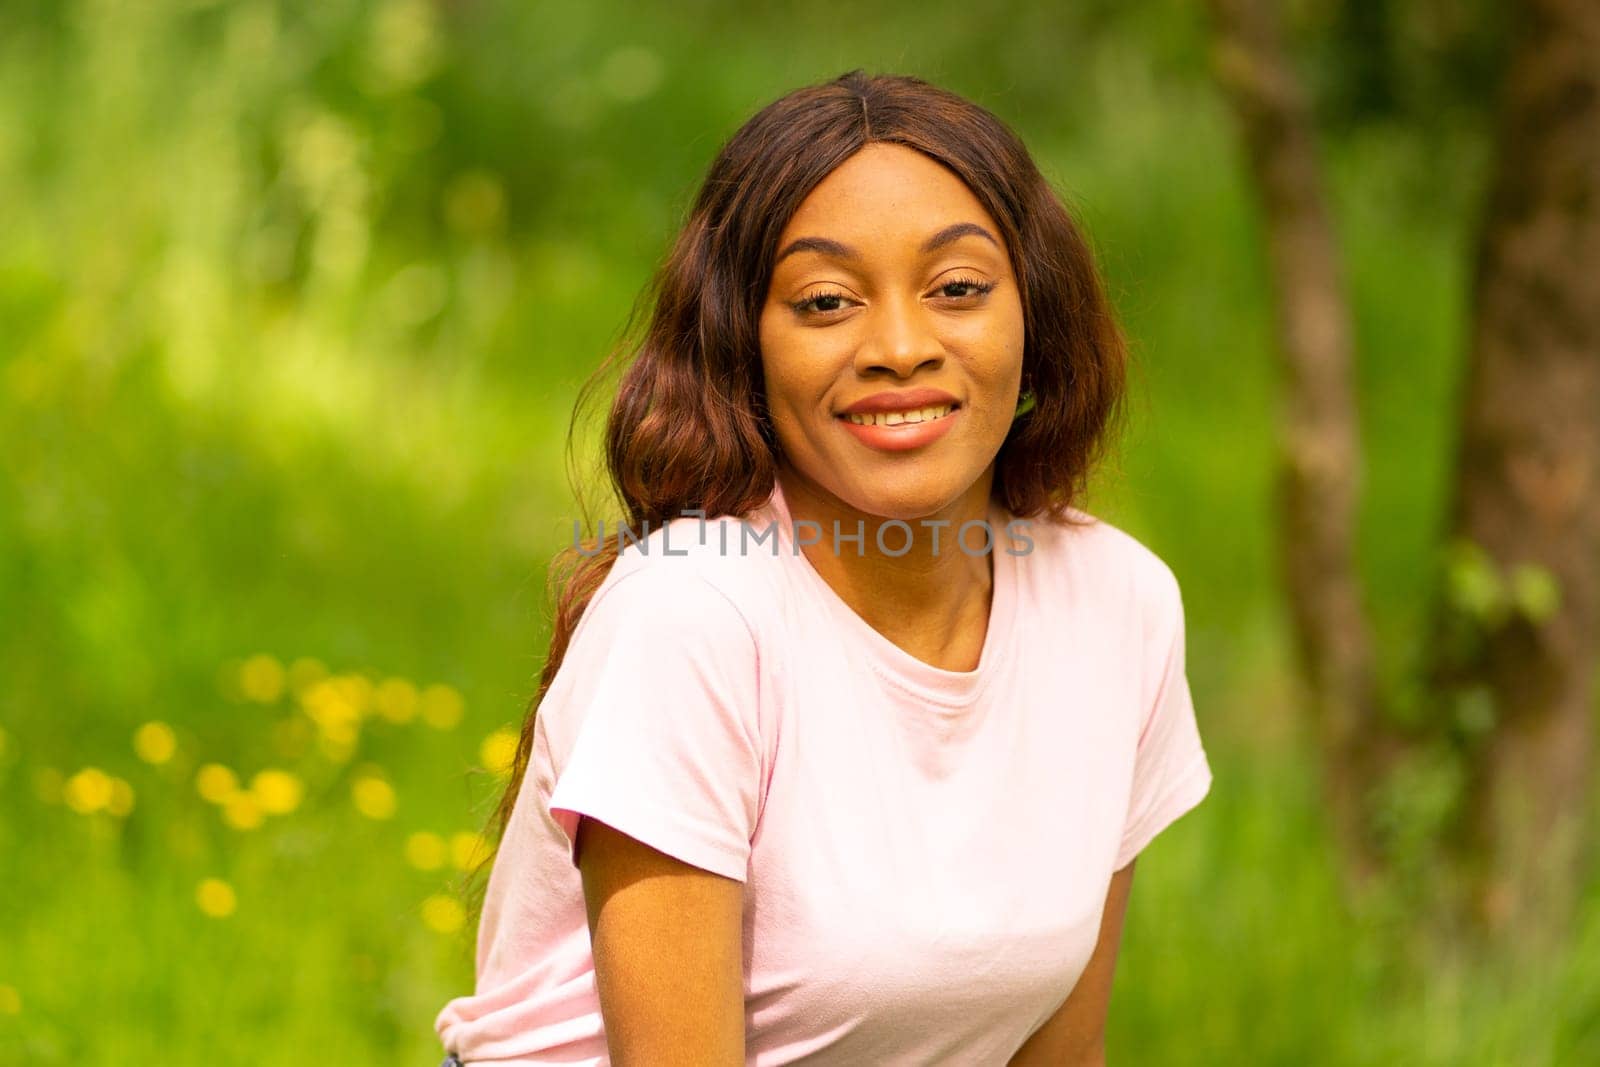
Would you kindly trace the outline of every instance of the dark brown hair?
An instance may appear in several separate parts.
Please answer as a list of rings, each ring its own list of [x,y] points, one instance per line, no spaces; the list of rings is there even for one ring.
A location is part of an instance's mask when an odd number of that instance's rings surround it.
[[[628,330],[601,370],[631,354],[606,420],[605,463],[632,529],[656,529],[693,508],[709,517],[745,515],[765,502],[774,486],[778,446],[767,414],[757,328],[780,235],[801,202],[827,175],[869,142],[890,142],[912,147],[942,164],[963,180],[1002,229],[1020,291],[1024,320],[1023,389],[1033,392],[1033,408],[1016,421],[997,455],[993,493],[1014,516],[1067,522],[1122,406],[1127,348],[1084,237],[1016,134],[993,113],[916,77],[866,74],[858,68],[825,83],[794,90],[763,108],[737,131],[713,160],[685,224],[635,309]],[[529,703],[509,781],[489,822],[496,842],[503,836],[529,761],[538,707],[558,670],[575,625],[616,558],[618,539],[601,537],[564,549],[552,564],[553,634],[537,692]],[[650,307],[649,327],[636,343],[628,341],[642,305]],[[580,392],[578,410],[599,379],[597,373]]]

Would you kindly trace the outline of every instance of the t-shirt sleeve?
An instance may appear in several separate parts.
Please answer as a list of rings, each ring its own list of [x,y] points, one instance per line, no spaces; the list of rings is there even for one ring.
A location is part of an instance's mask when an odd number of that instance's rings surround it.
[[[1176,577],[1163,561],[1154,568],[1154,589],[1147,591],[1147,662],[1151,663],[1143,693],[1150,694],[1136,750],[1130,802],[1114,870],[1121,870],[1136,857],[1153,838],[1182,815],[1198,805],[1211,788],[1212,776],[1200,736],[1186,673],[1184,609]]]
[[[572,860],[580,816],[589,816],[684,862],[743,882],[760,804],[761,756],[757,708],[759,685],[757,643],[745,616],[717,586],[679,559],[662,559],[629,573],[597,592],[569,646],[560,669],[573,674],[560,700],[540,709],[551,743],[553,779],[548,812],[564,833]]]

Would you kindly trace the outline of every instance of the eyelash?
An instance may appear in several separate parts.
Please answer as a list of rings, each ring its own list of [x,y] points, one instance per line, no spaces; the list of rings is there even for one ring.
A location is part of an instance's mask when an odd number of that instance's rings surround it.
[[[954,286],[959,286],[974,290],[966,297],[950,297],[946,298],[957,300],[984,296],[994,290],[996,283],[983,281],[976,278],[957,278],[944,283],[938,288],[943,289]],[[831,298],[848,299],[845,293],[827,291],[813,294],[805,299],[790,304],[797,313],[805,314],[816,301]],[[836,308],[829,311],[813,310],[813,314],[830,315],[842,309]]]

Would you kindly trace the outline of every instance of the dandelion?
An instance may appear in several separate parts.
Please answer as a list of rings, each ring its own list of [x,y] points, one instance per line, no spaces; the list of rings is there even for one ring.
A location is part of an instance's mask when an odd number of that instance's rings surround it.
[[[435,871],[444,865],[447,853],[445,841],[439,834],[425,831],[420,831],[410,834],[405,842],[404,853],[407,862],[413,867],[422,871]]]
[[[258,800],[251,792],[240,790],[233,793],[222,805],[222,818],[233,829],[244,831],[258,828],[264,820],[265,814]]]
[[[360,708],[352,699],[349,689],[335,680],[324,680],[314,684],[302,695],[302,706],[324,737],[341,746],[353,745],[359,732]]]
[[[376,820],[388,819],[394,814],[397,804],[396,794],[392,786],[384,779],[375,775],[363,775],[353,781],[351,789],[353,802],[358,812],[367,817]]]
[[[507,775],[511,772],[518,749],[519,735],[509,730],[501,729],[490,734],[483,742],[480,748],[480,758],[484,766],[492,773],[498,775]]]
[[[374,710],[386,720],[399,724],[410,722],[416,715],[418,704],[418,693],[414,684],[403,678],[388,678],[378,686],[373,695]]]
[[[89,814],[104,809],[110,802],[112,795],[112,778],[103,771],[94,767],[86,767],[67,779],[63,787],[62,795],[68,807],[80,814]]]
[[[372,682],[361,674],[351,674],[332,679],[331,683],[357,718],[366,714],[370,709],[374,688]]]
[[[14,1016],[21,1013],[22,1005],[20,994],[16,988],[8,984],[0,984],[0,1015],[7,1016]]]
[[[152,721],[144,724],[135,731],[133,745],[136,755],[145,762],[154,765],[166,764],[176,752],[176,736],[172,728],[162,721]]]
[[[237,899],[234,889],[226,882],[220,879],[207,877],[198,884],[195,895],[196,904],[203,913],[214,918],[223,918],[232,914],[236,909]]]
[[[231,769],[219,763],[207,763],[198,770],[195,781],[197,791],[202,798],[211,803],[220,805],[225,803],[238,791],[239,785],[237,777]]]
[[[240,668],[238,683],[240,692],[248,699],[261,703],[273,703],[283,695],[286,681],[286,673],[280,662],[268,654],[257,654],[246,659]]]
[[[127,817],[133,809],[135,801],[135,794],[131,784],[121,777],[113,776],[110,780],[110,790],[105,809],[111,814],[118,817]]]
[[[488,852],[488,844],[480,834],[470,831],[464,831],[453,834],[450,840],[451,861],[457,869],[464,871],[474,868]]]
[[[465,912],[457,901],[447,896],[437,894],[426,898],[421,907],[421,917],[427,927],[441,934],[451,934],[460,930],[465,923]]]
[[[304,789],[298,777],[287,771],[275,768],[267,768],[256,774],[252,779],[249,791],[262,811],[267,814],[276,815],[286,814],[296,809],[303,799]]]
[[[464,710],[464,703],[459,692],[452,687],[442,684],[434,684],[425,688],[419,695],[419,710],[423,721],[435,729],[444,730],[452,729],[461,720]]]

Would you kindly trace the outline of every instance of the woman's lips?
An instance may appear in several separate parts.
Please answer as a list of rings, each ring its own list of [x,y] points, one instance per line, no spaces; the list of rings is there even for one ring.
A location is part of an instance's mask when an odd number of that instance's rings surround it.
[[[837,421],[860,442],[876,450],[889,452],[904,451],[922,447],[937,440],[949,432],[955,420],[961,416],[964,409],[956,405],[947,413],[939,417],[918,422],[903,422],[896,425],[871,424],[863,425],[851,421],[848,415],[836,416]]]

